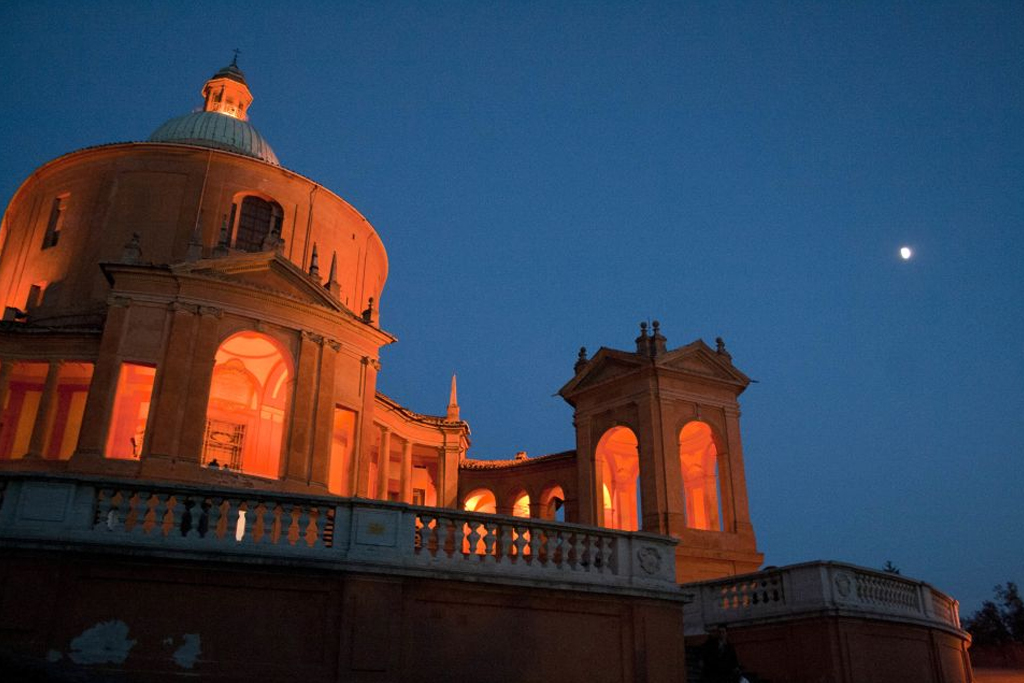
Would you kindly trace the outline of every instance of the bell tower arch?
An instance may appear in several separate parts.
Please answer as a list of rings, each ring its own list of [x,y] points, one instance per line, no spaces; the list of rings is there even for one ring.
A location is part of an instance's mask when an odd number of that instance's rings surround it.
[[[558,392],[574,408],[580,522],[618,528],[633,528],[677,537],[677,579],[683,583],[757,570],[764,557],[757,549],[749,511],[740,431],[738,398],[751,381],[734,364],[720,337],[714,350],[701,340],[670,350],[656,320],[649,331],[646,323],[641,323],[635,352],[602,347],[591,359],[582,348],[575,367],[575,377]],[[635,459],[631,459],[630,445],[635,442]]]

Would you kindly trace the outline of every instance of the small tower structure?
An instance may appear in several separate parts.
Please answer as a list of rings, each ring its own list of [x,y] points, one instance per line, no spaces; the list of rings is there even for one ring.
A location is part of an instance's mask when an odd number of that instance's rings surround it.
[[[635,353],[602,347],[589,361],[577,362],[575,377],[558,392],[575,410],[579,522],[614,528],[649,531],[678,537],[676,564],[678,582],[690,582],[757,570],[764,557],[757,549],[749,514],[740,431],[738,398],[751,380],[733,365],[721,342],[717,351],[700,340],[669,351],[657,321],[651,335],[643,322]]]

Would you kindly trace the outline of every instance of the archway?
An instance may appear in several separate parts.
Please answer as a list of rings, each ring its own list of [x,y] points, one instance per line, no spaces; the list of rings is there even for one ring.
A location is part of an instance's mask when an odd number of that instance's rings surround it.
[[[292,371],[291,362],[277,342],[265,335],[254,332],[241,332],[230,337],[222,343],[216,354],[207,413],[207,422],[203,450],[203,462],[209,466],[215,459],[217,465],[249,474],[275,478],[279,476],[286,413],[290,399]]]
[[[599,440],[596,451],[596,461],[600,478],[599,498],[602,502],[601,523],[605,527],[629,531],[640,530],[640,492],[638,483],[639,469],[638,441],[634,432],[626,426],[609,428]]]
[[[566,521],[565,516],[565,493],[561,486],[556,484],[545,489],[540,496],[540,514],[542,519],[557,521],[562,522]]]
[[[476,512],[494,514],[496,513],[496,498],[493,492],[488,489],[482,488],[473,491],[466,495],[464,502],[464,510],[471,512]]]
[[[710,426],[701,421],[692,421],[685,425],[679,434],[679,453],[686,513],[686,523],[689,528],[717,531],[721,531],[720,500],[717,451]]]
[[[529,493],[524,490],[513,496],[512,515],[515,517],[529,518],[531,516],[530,509],[531,501]]]

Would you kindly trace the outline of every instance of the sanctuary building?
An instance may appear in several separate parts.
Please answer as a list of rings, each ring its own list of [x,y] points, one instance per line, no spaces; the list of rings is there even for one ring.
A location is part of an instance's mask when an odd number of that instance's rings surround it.
[[[254,95],[234,61],[204,83],[201,110],[170,119],[143,142],[106,144],[69,153],[38,168],[17,190],[0,223],[0,618],[0,657],[18,671],[133,676],[152,681],[199,675],[215,680],[474,680],[484,668],[497,680],[700,680],[700,664],[685,652],[713,625],[730,624],[743,661],[774,680],[804,680],[808,670],[840,680],[968,681],[970,667],[954,601],[926,584],[834,562],[763,569],[748,508],[738,398],[750,381],[735,365],[722,339],[670,348],[658,322],[642,326],[631,350],[582,351],[560,395],[574,408],[576,450],[531,458],[473,460],[453,381],[445,415],[423,415],[376,390],[381,348],[396,341],[381,324],[388,259],[379,234],[359,212],[334,192],[286,168],[248,118]],[[878,656],[912,678],[877,677]],[[506,641],[509,652],[485,656],[480,646],[490,639]]]

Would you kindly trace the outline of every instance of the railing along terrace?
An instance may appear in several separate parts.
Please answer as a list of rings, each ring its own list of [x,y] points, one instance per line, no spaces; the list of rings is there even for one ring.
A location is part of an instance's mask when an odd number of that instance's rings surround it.
[[[674,539],[645,533],[630,533],[573,524],[351,498],[306,496],[172,484],[18,472],[0,476],[0,545],[41,544],[123,547],[137,553],[144,550],[251,558],[332,563],[343,569],[372,567],[402,573],[456,578],[469,575],[484,580],[584,585],[594,588],[670,592],[676,600],[683,598],[675,581]]]
[[[837,562],[811,562],[716,580],[687,584],[682,588],[694,594],[695,600],[685,607],[684,621],[687,634],[698,634],[713,625],[736,625],[777,620],[815,613],[827,612],[885,619],[917,621],[959,630],[960,626],[956,601],[922,582],[889,573]]]

